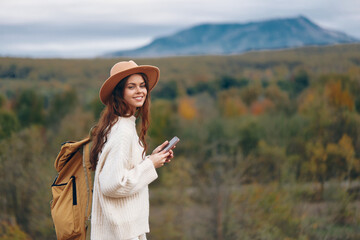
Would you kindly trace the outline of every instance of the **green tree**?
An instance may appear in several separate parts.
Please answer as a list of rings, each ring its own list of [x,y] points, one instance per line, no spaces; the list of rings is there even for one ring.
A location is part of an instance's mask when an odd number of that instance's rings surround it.
[[[49,126],[56,125],[59,123],[62,118],[72,110],[76,108],[77,102],[78,101],[76,92],[72,89],[66,91],[55,94],[52,98],[50,102],[50,105],[47,116],[47,123]]]
[[[6,100],[4,96],[0,94],[0,109],[3,107],[6,101]]]
[[[251,120],[245,121],[240,126],[240,128],[237,133],[238,135],[238,141],[244,155],[246,156],[256,148],[262,136],[263,131],[257,120],[253,119],[254,120],[249,119]]]
[[[169,99],[171,100],[176,98],[178,94],[178,90],[177,83],[174,81],[170,81],[168,82],[160,82],[156,87],[151,93],[151,97],[154,99],[162,98],[165,99]]]
[[[99,119],[102,111],[104,110],[105,106],[100,100],[99,97],[96,96],[91,102],[90,105],[90,109],[92,110],[94,118],[97,119]]]
[[[252,182],[262,183],[275,182],[281,182],[283,174],[288,169],[285,169],[286,165],[286,158],[285,149],[277,146],[272,146],[268,145],[264,140],[259,140],[258,146],[254,152],[247,157],[247,161],[249,162],[249,166],[246,172],[246,177]]]
[[[8,66],[1,66],[0,64],[0,78],[25,78],[29,75],[32,70],[32,68],[28,66],[23,66],[16,64],[11,64]]]
[[[0,218],[7,216],[12,216],[23,231],[30,234],[35,239],[50,239],[54,237],[54,230],[49,211],[49,203],[51,193],[49,187],[55,174],[52,166],[53,162],[49,162],[47,159],[45,138],[43,134],[45,130],[40,127],[31,127],[22,130],[13,135],[9,138],[0,142],[0,207],[2,211],[0,214]]]
[[[10,137],[11,133],[14,132],[19,129],[19,123],[17,118],[15,114],[9,111],[4,110],[0,109],[0,140],[6,138]]]
[[[23,90],[18,96],[15,100],[14,109],[15,112],[19,120],[21,127],[26,127],[31,125],[32,124],[43,124],[45,119],[44,102],[44,98],[33,90],[27,89],[29,90]]]
[[[293,82],[293,92],[295,95],[296,96],[299,94],[309,86],[310,80],[309,82],[309,77],[308,73],[304,70],[303,69],[298,72],[297,73],[294,77]]]
[[[253,102],[257,100],[261,95],[263,90],[262,87],[254,84],[251,85],[245,88],[241,89],[240,94],[240,95],[242,99],[248,106]]]
[[[189,190],[192,186],[191,172],[193,168],[191,162],[183,156],[176,156],[171,163],[167,164],[165,168],[162,172],[162,177],[161,181],[157,187],[151,189],[151,192],[155,191],[157,196],[152,199],[151,205],[156,208],[160,206],[167,210],[163,213],[155,213],[150,215],[150,222],[152,223],[152,227],[150,235],[160,240],[175,239],[190,239],[192,230],[191,228],[192,224],[189,220],[186,214],[186,210],[193,204],[190,197]]]
[[[174,103],[170,101],[166,100],[160,100],[160,99],[153,102],[152,105],[151,118],[151,122],[149,130],[149,136],[153,139],[152,143],[153,147],[154,147],[162,143],[166,139],[171,139],[176,131],[175,130],[177,124],[176,111],[176,107]]]

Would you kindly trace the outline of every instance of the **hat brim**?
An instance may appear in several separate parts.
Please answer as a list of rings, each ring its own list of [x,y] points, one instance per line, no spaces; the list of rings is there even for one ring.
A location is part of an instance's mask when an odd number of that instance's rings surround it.
[[[150,91],[154,88],[158,81],[159,80],[160,72],[159,68],[158,68],[154,66],[146,65],[143,65],[136,67],[125,70],[115,74],[108,78],[103,84],[101,88],[99,93],[101,102],[106,105],[114,89],[119,82],[126,77],[133,74],[139,73],[143,73],[147,76],[148,80],[149,88]]]

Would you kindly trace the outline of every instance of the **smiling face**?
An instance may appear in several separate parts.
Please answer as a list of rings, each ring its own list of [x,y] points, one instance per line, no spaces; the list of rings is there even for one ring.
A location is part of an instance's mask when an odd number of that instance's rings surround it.
[[[145,81],[141,75],[139,74],[132,74],[127,80],[124,91],[124,99],[130,106],[135,111],[137,107],[142,107],[146,99],[147,93],[147,91]]]

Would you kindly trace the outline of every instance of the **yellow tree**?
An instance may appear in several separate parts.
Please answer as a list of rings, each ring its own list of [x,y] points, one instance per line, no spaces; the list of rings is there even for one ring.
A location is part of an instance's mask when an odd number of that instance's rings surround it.
[[[351,182],[351,171],[352,171],[354,167],[359,168],[360,163],[359,159],[355,158],[355,151],[354,146],[353,146],[351,137],[350,137],[346,134],[344,134],[340,140],[339,142],[339,146],[342,153],[346,161],[347,167],[347,174],[348,184],[348,188],[350,188]]]
[[[239,92],[234,90],[236,89],[229,89],[231,90],[224,91],[219,94],[219,106],[223,116],[228,117],[233,117],[240,116],[246,114],[248,110],[246,105],[243,102],[238,93]]]
[[[347,90],[343,88],[340,81],[336,81],[338,82],[331,82],[325,85],[325,95],[327,96],[329,103],[333,106],[338,108],[345,107],[349,109],[351,112],[354,108],[354,101],[353,97]]]
[[[307,145],[307,149],[308,153],[310,156],[309,169],[313,176],[320,184],[320,190],[317,197],[320,199],[322,198],[324,190],[324,185],[326,177],[327,167],[327,160],[328,156],[326,150],[323,145],[323,143],[319,140],[318,140],[314,143],[312,142]]]
[[[329,159],[333,159],[336,160],[331,163],[336,166],[327,166],[334,169],[339,173],[335,175],[340,176],[342,181],[345,177],[348,182],[348,188],[350,188],[351,182],[351,175],[354,168],[358,170],[360,166],[360,161],[355,156],[355,150],[352,141],[351,137],[344,133],[340,140],[336,143],[328,143],[326,149],[327,154]]]
[[[187,120],[191,120],[197,117],[198,114],[197,111],[194,100],[189,98],[183,98],[179,100],[178,109],[179,115],[185,119]]]

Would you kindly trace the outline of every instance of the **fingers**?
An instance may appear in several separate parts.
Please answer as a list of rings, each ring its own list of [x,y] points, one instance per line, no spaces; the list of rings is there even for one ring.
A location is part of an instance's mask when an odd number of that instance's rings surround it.
[[[166,139],[166,141],[154,149],[153,154],[160,152],[162,149],[166,147],[166,145],[169,143]]]
[[[173,158],[174,156],[174,154],[172,150],[169,150],[169,157],[168,155],[167,160],[169,160]]]
[[[159,146],[157,147],[161,149],[160,150],[164,148],[165,146],[166,148],[166,146],[169,142],[167,140]]]
[[[172,150],[169,150],[169,154],[166,159],[165,162],[166,163],[170,163],[172,158],[174,157],[174,154]]]
[[[169,158],[167,157],[171,154],[170,151],[165,151],[167,152],[163,151],[159,153],[161,156],[161,158]]]
[[[160,151],[159,156],[161,159],[161,166],[163,166],[168,163],[169,163],[171,158],[170,155],[171,157],[171,152],[169,151],[165,152],[161,152]]]

